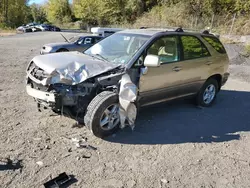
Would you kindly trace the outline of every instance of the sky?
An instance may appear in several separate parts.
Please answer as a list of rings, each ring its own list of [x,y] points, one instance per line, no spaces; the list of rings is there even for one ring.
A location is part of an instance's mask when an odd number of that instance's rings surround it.
[[[42,4],[46,2],[48,0],[29,0],[29,3],[28,4],[30,5],[34,3],[38,4]],[[72,2],[72,0],[69,0],[69,2]]]
[[[40,4],[44,4],[42,3],[46,2],[46,0],[30,0],[28,4],[34,4],[32,3]]]

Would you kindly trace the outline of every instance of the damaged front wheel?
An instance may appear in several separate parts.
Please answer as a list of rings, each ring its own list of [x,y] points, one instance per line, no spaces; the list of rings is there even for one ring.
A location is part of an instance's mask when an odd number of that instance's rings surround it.
[[[119,111],[119,102],[118,95],[112,92],[108,91],[104,91],[96,96],[91,102],[88,107],[87,110],[84,120],[86,126],[91,130],[94,135],[100,138],[103,138],[112,134],[116,131],[118,130],[120,124]]]

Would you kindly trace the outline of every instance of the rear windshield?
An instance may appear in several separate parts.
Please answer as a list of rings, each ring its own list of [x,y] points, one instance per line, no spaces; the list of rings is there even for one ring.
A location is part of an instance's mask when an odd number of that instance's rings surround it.
[[[225,48],[224,47],[221,42],[220,42],[218,38],[207,36],[202,36],[203,38],[204,39],[218,52],[222,54],[225,54],[226,52]]]

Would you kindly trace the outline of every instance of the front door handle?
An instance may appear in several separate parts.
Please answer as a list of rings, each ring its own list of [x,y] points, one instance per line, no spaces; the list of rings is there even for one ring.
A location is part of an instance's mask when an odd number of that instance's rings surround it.
[[[183,69],[180,67],[174,67],[172,70],[177,72]]]

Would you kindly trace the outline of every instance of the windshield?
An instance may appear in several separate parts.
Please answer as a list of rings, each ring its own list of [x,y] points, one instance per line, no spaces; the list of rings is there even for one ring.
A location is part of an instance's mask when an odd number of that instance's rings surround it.
[[[120,33],[116,33],[102,40],[91,47],[85,51],[84,50],[84,54],[97,57],[110,62],[118,64],[127,64],[129,61],[142,46],[142,45],[151,37],[146,35],[132,34]]]

